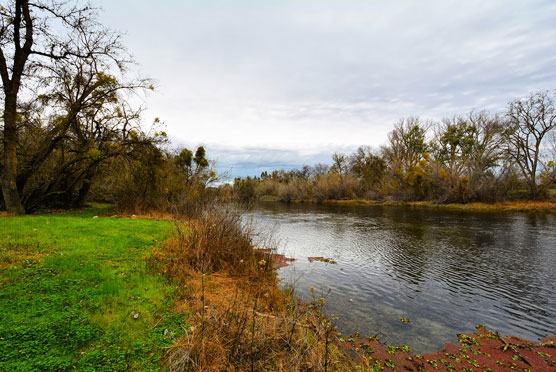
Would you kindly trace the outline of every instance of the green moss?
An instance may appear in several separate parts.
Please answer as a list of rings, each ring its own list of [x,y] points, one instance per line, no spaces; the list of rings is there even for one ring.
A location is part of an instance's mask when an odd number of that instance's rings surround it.
[[[153,248],[171,233],[171,224],[167,221],[93,217],[110,211],[107,206],[97,206],[84,211],[59,214],[39,215],[9,218],[0,218],[0,335],[0,370],[23,371],[83,370],[90,371],[158,370],[163,353],[161,347],[170,345],[187,328],[183,315],[172,313],[175,287],[160,276],[148,269],[145,260]],[[136,320],[132,314],[139,314]]]

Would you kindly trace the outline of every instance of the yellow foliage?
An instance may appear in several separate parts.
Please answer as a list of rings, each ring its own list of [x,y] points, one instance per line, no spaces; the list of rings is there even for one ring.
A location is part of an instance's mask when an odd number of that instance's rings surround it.
[[[444,169],[440,169],[438,173],[439,177],[443,179],[447,179],[449,178],[448,174]]]
[[[93,160],[98,160],[101,156],[101,151],[96,148],[90,148],[88,152],[88,157],[92,159]]]

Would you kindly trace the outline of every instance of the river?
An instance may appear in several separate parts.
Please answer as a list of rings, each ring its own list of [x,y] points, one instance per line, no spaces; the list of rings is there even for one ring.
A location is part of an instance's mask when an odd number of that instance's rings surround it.
[[[326,314],[340,317],[336,325],[343,334],[359,331],[363,335],[378,335],[380,340],[395,345],[409,345],[416,353],[439,351],[445,342],[456,341],[456,333],[474,332],[476,324],[482,324],[505,335],[512,335],[533,340],[556,331],[556,215],[454,211],[395,207],[268,203],[259,203],[249,213],[258,228],[264,231],[272,230],[282,252],[296,260],[279,272],[284,285],[294,284],[297,295],[306,300],[311,299],[310,287],[314,285],[316,294],[327,296]],[[337,262],[308,261],[308,257],[320,256]],[[401,322],[406,317],[410,322]]]

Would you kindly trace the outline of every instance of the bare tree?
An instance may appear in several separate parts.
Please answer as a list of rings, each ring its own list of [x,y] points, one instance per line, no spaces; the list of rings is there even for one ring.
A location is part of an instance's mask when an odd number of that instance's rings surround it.
[[[504,142],[503,131],[503,119],[498,115],[493,115],[485,111],[477,112],[473,111],[468,114],[467,119],[470,125],[475,128],[475,140],[473,152],[469,166],[470,179],[474,179],[480,177],[498,165],[503,156],[503,146]]]
[[[536,198],[546,191],[543,185],[538,184],[537,179],[541,170],[549,165],[543,157],[547,150],[543,141],[556,129],[556,110],[554,98],[547,91],[532,93],[528,98],[510,102],[507,114],[509,127],[505,133],[508,144],[507,153],[510,159],[515,161],[526,181],[532,198]]]
[[[331,168],[331,171],[337,173],[341,176],[342,176],[347,172],[348,168],[348,158],[345,154],[337,153],[332,154],[333,164]]]
[[[312,169],[312,174],[317,178],[322,176],[329,172],[330,168],[327,164],[319,163],[315,165],[314,165]]]

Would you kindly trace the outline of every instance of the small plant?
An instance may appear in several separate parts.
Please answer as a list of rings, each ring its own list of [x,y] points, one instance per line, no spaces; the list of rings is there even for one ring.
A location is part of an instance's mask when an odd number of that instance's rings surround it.
[[[427,363],[431,365],[434,369],[438,369],[438,364],[436,360],[427,360]]]

